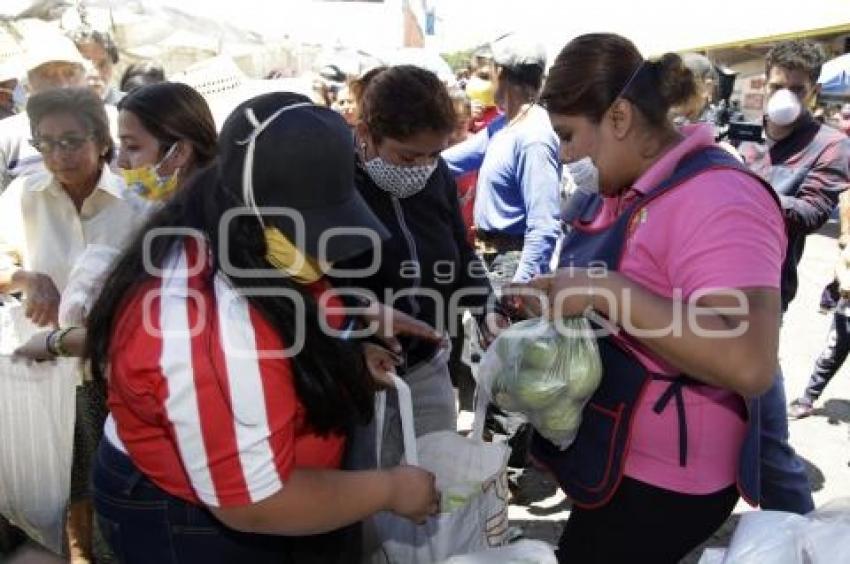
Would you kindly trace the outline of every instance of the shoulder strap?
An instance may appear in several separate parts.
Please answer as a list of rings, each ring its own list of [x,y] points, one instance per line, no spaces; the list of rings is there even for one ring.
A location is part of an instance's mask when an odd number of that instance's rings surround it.
[[[781,205],[777,195],[769,183],[756,174],[746,165],[722,148],[715,146],[711,146],[691,153],[681,159],[672,175],[653,188],[642,198],[638,201],[637,206],[642,207],[652,200],[677,187],[686,181],[708,170],[715,169],[735,170],[746,174],[755,180],[765,189],[781,211]]]

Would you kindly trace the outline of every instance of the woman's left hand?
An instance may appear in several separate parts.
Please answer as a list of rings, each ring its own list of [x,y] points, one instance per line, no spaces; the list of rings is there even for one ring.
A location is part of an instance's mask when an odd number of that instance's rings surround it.
[[[488,312],[481,324],[481,329],[480,333],[481,337],[481,347],[485,349],[489,347],[492,342],[497,338],[500,333],[510,326],[510,322],[508,318],[501,314],[496,312]]]
[[[372,324],[376,336],[393,352],[399,354],[403,351],[397,337],[402,336],[418,338],[433,342],[437,344],[444,344],[446,337],[429,325],[393,308],[378,302],[374,302],[370,310],[362,312],[361,317],[366,324]]]
[[[535,317],[543,316],[551,318],[579,316],[596,307],[598,303],[610,303],[611,296],[609,290],[619,275],[614,272],[607,271],[603,273],[586,269],[570,267],[557,270],[553,273],[539,276],[525,283],[511,284],[509,294],[514,303]]]
[[[34,335],[25,343],[16,349],[12,355],[14,359],[37,362],[56,359],[56,357],[48,351],[47,342],[50,331],[46,331]]]
[[[395,368],[402,363],[402,359],[396,354],[380,346],[373,343],[363,343],[363,353],[367,368],[373,380],[378,387],[382,389],[392,387],[394,383],[392,377],[395,372]]]

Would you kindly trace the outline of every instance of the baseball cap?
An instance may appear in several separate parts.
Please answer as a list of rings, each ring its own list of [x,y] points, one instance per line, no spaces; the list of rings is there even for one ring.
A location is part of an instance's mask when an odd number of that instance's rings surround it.
[[[518,34],[508,34],[494,41],[491,45],[494,63],[499,66],[514,69],[529,66],[538,67],[544,71],[546,67],[547,59],[545,46],[533,38]]]
[[[354,142],[350,129],[342,117],[335,111],[312,103],[303,95],[285,92],[272,92],[255,97],[239,105],[224,123],[219,139],[219,151],[221,175],[225,187],[249,206],[258,208],[282,207],[297,211],[303,219],[303,233],[299,235],[296,224],[291,217],[259,214],[264,224],[275,226],[294,244],[309,256],[334,262],[355,256],[373,247],[375,240],[363,234],[346,233],[323,239],[329,229],[371,230],[381,239],[389,238],[389,233],[371,210],[355,187],[355,163]]]
[[[82,56],[73,42],[65,36],[57,34],[35,38],[25,44],[24,68],[28,72],[32,71],[40,66],[53,62],[63,62],[85,66],[86,61]]]

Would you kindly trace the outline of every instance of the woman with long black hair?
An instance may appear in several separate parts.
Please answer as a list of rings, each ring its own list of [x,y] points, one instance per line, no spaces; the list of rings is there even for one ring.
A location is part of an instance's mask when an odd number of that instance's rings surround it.
[[[358,528],[349,526],[382,509],[419,521],[437,509],[438,498],[431,474],[413,467],[361,472],[340,471],[349,431],[371,418],[374,386],[367,375],[359,345],[324,329],[344,329],[338,301],[324,277],[330,264],[368,249],[370,237],[322,237],[328,228],[368,229],[380,237],[387,233],[355,191],[351,133],[340,116],[297,95],[274,92],[239,105],[222,129],[218,164],[205,170],[153,217],[142,234],[117,263],[88,319],[87,353],[95,380],[108,382],[110,415],[94,471],[95,506],[101,527],[117,556],[124,562],[348,562],[358,553]]]

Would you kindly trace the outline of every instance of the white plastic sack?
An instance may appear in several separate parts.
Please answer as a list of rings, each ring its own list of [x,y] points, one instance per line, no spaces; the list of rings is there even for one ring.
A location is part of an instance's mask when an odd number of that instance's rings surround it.
[[[475,438],[463,437],[454,432],[444,431],[427,434],[415,439],[410,392],[404,381],[396,377],[395,384],[398,395],[405,449],[405,462],[424,468],[435,474],[437,487],[443,498],[441,505],[443,512],[420,525],[388,512],[380,513],[367,520],[367,528],[376,534],[380,542],[380,548],[365,557],[365,561],[371,563],[421,564],[439,562],[451,556],[476,552],[503,545],[507,539],[508,523],[507,509],[508,489],[506,468],[510,450],[504,443],[483,443],[480,432]],[[382,414],[386,391],[379,394],[376,417],[378,430],[383,428]],[[380,461],[381,439],[378,435],[377,456]],[[484,409],[478,414],[483,417]]]
[[[843,498],[830,503],[804,516],[779,511],[754,511],[743,515],[733,535],[729,546],[719,559],[721,552],[715,549],[703,555],[700,564],[826,564],[850,562],[850,498]]]
[[[523,414],[541,435],[561,449],[569,447],[577,435],[584,406],[596,390],[602,378],[602,367],[598,349],[590,324],[584,317],[575,317],[554,323],[538,319],[526,320],[513,325],[501,333],[488,349],[480,366],[478,376],[479,390],[504,410]]]
[[[37,329],[24,318],[21,304],[5,300],[0,307],[0,377],[0,513],[35,540],[56,553],[63,551],[66,509],[70,488],[75,412],[75,389],[77,382],[77,360],[61,359],[55,362],[35,363],[13,362],[9,354]]]
[[[58,315],[60,327],[75,326],[81,326],[99,295],[113,263],[120,254],[119,250],[106,245],[96,244],[90,244],[76,260],[68,278],[68,283],[62,293]]]
[[[556,556],[552,547],[543,541],[524,539],[501,547],[489,549],[471,554],[449,558],[442,564],[557,564]]]

